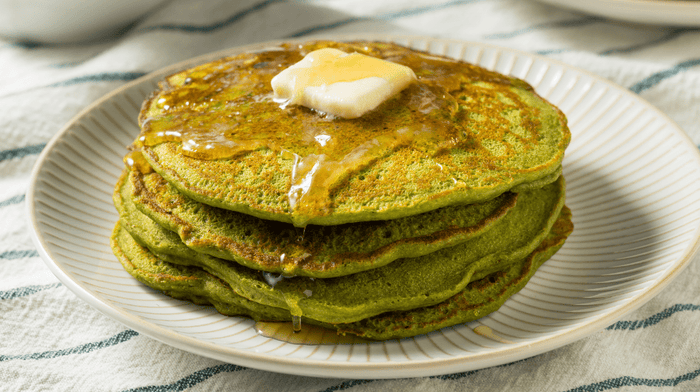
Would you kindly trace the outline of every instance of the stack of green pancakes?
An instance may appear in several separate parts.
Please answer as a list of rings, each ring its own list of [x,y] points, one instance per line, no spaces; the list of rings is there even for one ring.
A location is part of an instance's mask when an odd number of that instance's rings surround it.
[[[564,206],[565,186],[560,167],[570,136],[563,113],[537,95],[527,83],[462,62],[381,42],[311,42],[232,56],[170,75],[143,105],[139,120],[142,131],[125,161],[128,165],[115,188],[114,201],[120,217],[112,237],[112,249],[126,270],[143,283],[170,296],[213,306],[222,314],[247,316],[256,320],[293,322],[297,328],[311,324],[370,339],[388,339],[408,337],[477,319],[497,310],[510,296],[521,290],[540,265],[559,249],[573,229],[570,211]],[[340,119],[305,107],[281,105],[273,99],[270,79],[314,50],[327,47],[374,56],[411,67],[419,80],[359,119]]]

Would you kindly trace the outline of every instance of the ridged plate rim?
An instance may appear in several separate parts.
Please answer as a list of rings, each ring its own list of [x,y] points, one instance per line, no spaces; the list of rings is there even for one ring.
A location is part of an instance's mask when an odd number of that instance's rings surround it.
[[[279,40],[238,47],[201,56],[156,71],[127,84],[91,104],[77,115],[52,138],[40,155],[32,172],[26,198],[31,237],[40,255],[50,269],[62,283],[80,298],[103,313],[135,330],[172,346],[201,355],[240,365],[266,370],[292,374],[322,377],[366,378],[392,378],[436,375],[478,369],[511,362],[539,354],[573,342],[608,326],[627,313],[637,308],[653,297],[675,277],[690,262],[700,246],[700,223],[696,222],[692,238],[686,241],[683,253],[674,260],[651,285],[613,309],[596,315],[594,319],[526,344],[519,344],[509,348],[487,351],[476,355],[422,360],[375,362],[349,362],[350,354],[345,362],[317,360],[306,360],[219,346],[177,333],[171,329],[156,325],[128,312],[123,308],[110,303],[95,295],[81,282],[75,279],[55,257],[56,247],[48,243],[38,220],[36,187],[43,174],[42,170],[55,152],[56,148],[79,121],[105,102],[133,87],[159,80],[170,73],[235,52],[254,50],[275,45],[281,42],[301,42],[305,40]],[[462,54],[469,48],[494,51],[499,57],[503,53],[546,63],[586,77],[609,88],[653,113],[665,122],[665,127],[675,137],[680,138],[682,146],[692,155],[694,173],[700,173],[700,154],[685,133],[669,118],[640,97],[625,89],[590,73],[549,58],[515,50],[487,44],[419,36],[395,36],[371,34],[334,36],[328,38],[339,40],[361,39],[417,43],[447,47],[462,45]]]

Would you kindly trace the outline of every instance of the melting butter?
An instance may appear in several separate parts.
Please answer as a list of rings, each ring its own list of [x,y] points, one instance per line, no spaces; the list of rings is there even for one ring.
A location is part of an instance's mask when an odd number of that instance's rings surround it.
[[[271,83],[277,101],[285,105],[302,105],[332,115],[345,118],[357,118],[370,111],[417,80],[415,73],[409,67],[358,53],[349,54],[335,48],[324,48],[309,53],[303,59],[284,70],[272,79]]]

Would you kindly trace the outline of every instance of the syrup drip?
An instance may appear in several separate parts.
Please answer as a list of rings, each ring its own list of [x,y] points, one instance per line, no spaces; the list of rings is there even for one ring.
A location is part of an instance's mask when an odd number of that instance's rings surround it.
[[[262,275],[266,282],[270,287],[274,288],[275,285],[284,279],[284,278],[285,277],[280,274],[276,274],[269,272],[263,272]]]
[[[295,315],[293,316],[292,317],[292,328],[294,332],[300,332],[302,328],[301,321],[301,316],[297,316]]]
[[[131,169],[136,170],[144,174],[150,173],[153,171],[152,167],[148,164],[143,155],[140,149],[134,149],[125,155],[123,159],[126,166]]]
[[[334,160],[325,154],[318,155],[312,154],[304,157],[294,154],[294,159],[290,190],[287,195],[291,207],[299,216],[310,218],[318,214],[323,215],[330,212],[330,192],[345,181],[353,174],[368,166],[377,159],[388,154],[398,148],[409,146],[420,148],[431,155],[435,155],[440,151],[454,147],[459,142],[454,139],[439,141],[435,139],[434,129],[423,125],[409,126],[380,135],[354,148],[339,160]],[[305,226],[303,218],[295,220],[301,222],[300,226]]]
[[[302,322],[301,317],[303,312],[299,305],[299,301],[305,297],[307,298],[312,296],[312,291],[308,289],[299,294],[281,292],[286,303],[292,315],[292,326],[294,331],[297,332],[301,330],[302,326]],[[289,276],[285,276],[281,274],[276,274],[268,272],[261,272],[261,274],[266,283],[273,289],[278,284],[285,279],[292,278]],[[280,258],[281,262],[284,258],[284,253]]]
[[[297,235],[296,242],[299,243],[303,243],[305,238],[306,231],[306,227],[302,227],[304,228],[301,228],[301,235],[297,229]]]
[[[269,322],[257,321],[254,327],[259,335],[293,344],[318,345],[359,344],[364,343],[370,343],[371,341],[351,335],[342,336],[330,329],[320,327],[306,324],[300,331],[294,331],[292,322]]]
[[[513,344],[513,342],[503,338],[495,334],[493,330],[487,326],[481,324],[472,330],[477,334],[498,342],[508,344]]]

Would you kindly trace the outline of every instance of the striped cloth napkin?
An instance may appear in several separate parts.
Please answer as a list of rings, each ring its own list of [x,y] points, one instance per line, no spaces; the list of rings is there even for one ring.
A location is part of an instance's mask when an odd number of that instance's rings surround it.
[[[368,32],[420,35],[484,42],[541,54],[587,70],[629,88],[670,116],[696,143],[700,143],[700,29],[636,25],[573,12],[532,1],[516,0],[326,0],[310,1],[250,0],[173,0],[137,22],[119,35],[100,42],[69,45],[20,44],[0,40],[0,223],[0,391],[357,391],[492,391],[700,391],[700,263],[693,261],[681,276],[648,303],[615,324],[576,343],[518,362],[475,371],[424,378],[389,380],[350,380],[293,376],[262,371],[216,361],[164,345],[97,312],[73,294],[52,275],[30,241],[24,198],[32,165],[49,139],[68,121],[90,103],[123,84],[162,67],[201,54],[258,41],[329,34]]]

